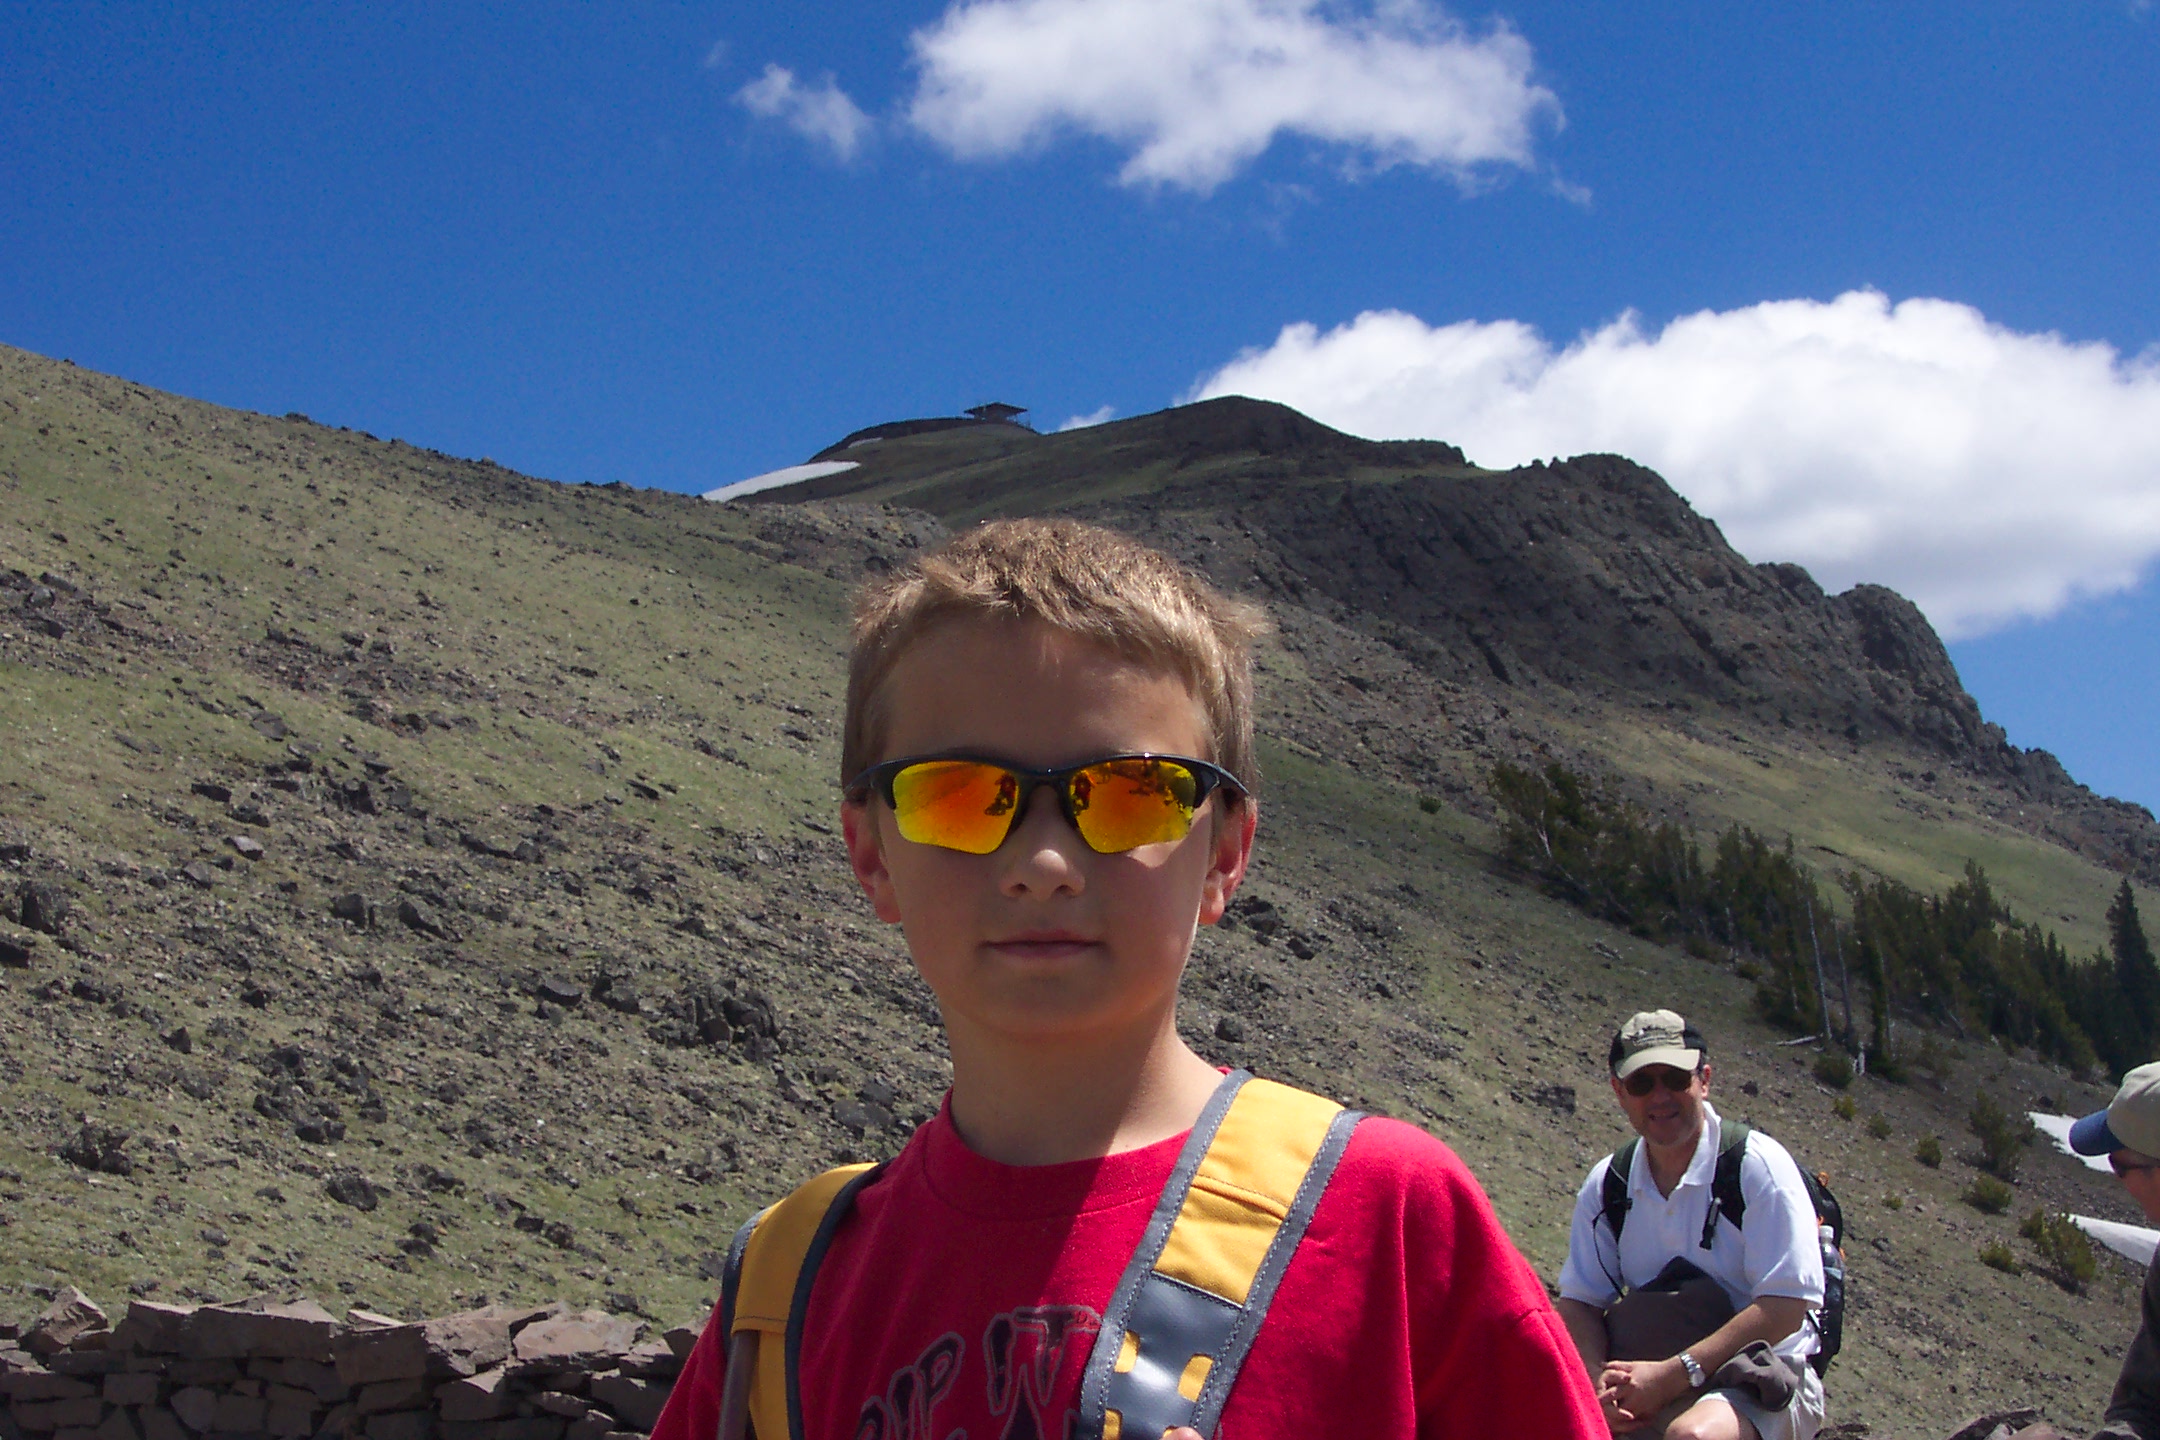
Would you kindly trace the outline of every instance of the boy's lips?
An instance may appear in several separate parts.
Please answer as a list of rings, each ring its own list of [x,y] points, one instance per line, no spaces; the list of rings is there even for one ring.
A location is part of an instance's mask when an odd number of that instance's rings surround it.
[[[1096,942],[1087,936],[1067,930],[1032,930],[1018,933],[988,942],[988,948],[1001,954],[1022,959],[1059,959],[1075,954],[1092,947]]]

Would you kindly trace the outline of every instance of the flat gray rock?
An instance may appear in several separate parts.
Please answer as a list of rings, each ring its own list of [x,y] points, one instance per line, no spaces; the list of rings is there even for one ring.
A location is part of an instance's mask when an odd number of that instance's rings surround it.
[[[522,1367],[532,1369],[612,1368],[616,1360],[635,1346],[641,1326],[638,1321],[586,1310],[538,1321],[522,1329],[514,1339],[513,1354]]]

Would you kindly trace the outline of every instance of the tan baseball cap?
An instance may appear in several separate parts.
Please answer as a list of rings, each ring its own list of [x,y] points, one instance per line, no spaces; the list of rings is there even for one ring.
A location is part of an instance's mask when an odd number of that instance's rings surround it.
[[[2129,1070],[2107,1109],[2085,1117],[2071,1127],[2069,1138],[2072,1149],[2081,1154],[2100,1155],[2127,1148],[2149,1156],[2160,1157],[2160,1061]]]
[[[1609,1054],[1609,1065],[1615,1078],[1623,1079],[1645,1066],[1658,1064],[1693,1072],[1703,1060],[1707,1048],[1700,1033],[1678,1013],[1663,1009],[1636,1013],[1624,1022],[1614,1037]]]

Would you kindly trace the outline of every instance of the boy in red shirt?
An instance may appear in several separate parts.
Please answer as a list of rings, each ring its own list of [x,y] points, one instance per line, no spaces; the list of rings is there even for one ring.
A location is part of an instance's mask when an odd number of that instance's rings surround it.
[[[1081,1379],[1108,1308],[1191,1131],[1225,1077],[1179,1038],[1175,1002],[1197,926],[1217,922],[1248,867],[1257,820],[1249,648],[1262,620],[1157,553],[1115,534],[1068,521],[1015,520],[983,525],[871,588],[857,606],[844,744],[842,819],[851,866],[879,918],[898,925],[943,1015],[954,1079],[942,1110],[860,1189],[831,1234],[790,1342],[801,1440],[1083,1440]],[[1607,1427],[1543,1288],[1502,1230],[1475,1180],[1446,1146],[1412,1126],[1374,1117],[1352,1130],[1221,1406],[1218,1437],[1605,1436]],[[653,1440],[714,1440],[729,1343],[716,1314],[688,1361]]]

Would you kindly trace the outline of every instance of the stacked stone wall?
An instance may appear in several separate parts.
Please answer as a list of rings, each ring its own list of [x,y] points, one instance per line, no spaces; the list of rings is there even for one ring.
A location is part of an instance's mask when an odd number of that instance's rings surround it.
[[[340,1319],[309,1300],[181,1307],[136,1299],[116,1326],[81,1292],[68,1290],[27,1328],[0,1324],[0,1440],[640,1440],[649,1434],[699,1332],[686,1326],[653,1336],[639,1319],[556,1306],[494,1306],[412,1323],[353,1309]]]

